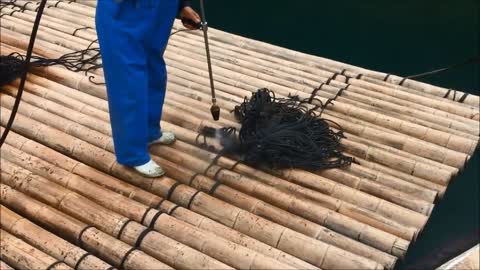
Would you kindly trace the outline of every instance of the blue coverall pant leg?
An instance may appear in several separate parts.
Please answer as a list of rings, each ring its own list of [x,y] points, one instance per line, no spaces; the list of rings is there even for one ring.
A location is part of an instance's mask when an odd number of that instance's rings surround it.
[[[144,164],[150,160],[147,143],[161,137],[160,122],[166,90],[167,74],[163,54],[168,42],[170,32],[176,15],[178,11],[178,0],[98,0],[96,14],[96,26],[103,63],[112,131],[116,158],[118,163],[129,166],[136,166]]]

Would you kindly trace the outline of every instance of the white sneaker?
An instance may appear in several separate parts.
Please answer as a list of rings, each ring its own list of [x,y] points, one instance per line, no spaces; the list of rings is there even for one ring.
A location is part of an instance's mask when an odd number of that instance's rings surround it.
[[[151,160],[145,164],[139,166],[135,166],[134,169],[145,177],[154,178],[162,176],[166,173],[165,172],[160,165],[158,165],[155,161]]]
[[[160,138],[149,143],[149,145],[158,144],[163,144],[168,145],[173,143],[176,139],[175,134],[172,132],[163,132],[161,137]]]

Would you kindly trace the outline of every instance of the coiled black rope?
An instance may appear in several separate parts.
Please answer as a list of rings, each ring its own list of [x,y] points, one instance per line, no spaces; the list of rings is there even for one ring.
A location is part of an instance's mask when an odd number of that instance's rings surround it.
[[[254,166],[266,166],[273,169],[298,168],[313,170],[341,167],[349,165],[353,159],[343,154],[343,149],[339,140],[344,137],[341,129],[336,123],[320,118],[320,114],[315,109],[307,109],[308,100],[302,101],[296,97],[276,98],[274,93],[267,89],[260,89],[252,94],[250,99],[245,98],[244,102],[234,109],[236,119],[242,123],[237,139],[235,128],[225,128],[217,130],[221,135],[221,143],[225,147],[222,151],[228,155],[240,156],[244,163]],[[206,127],[204,136],[212,136],[212,128]],[[329,124],[337,125],[338,132],[332,130]]]

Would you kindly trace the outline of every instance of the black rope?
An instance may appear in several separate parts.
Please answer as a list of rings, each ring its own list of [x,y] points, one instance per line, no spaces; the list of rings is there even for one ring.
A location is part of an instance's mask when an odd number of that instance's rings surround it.
[[[474,56],[467,59],[462,62],[451,65],[447,67],[434,70],[417,74],[406,76],[405,79],[416,79],[445,72],[450,70],[462,67],[469,64],[479,64],[480,62],[480,56]]]
[[[152,219],[148,227],[150,228],[154,228],[155,224],[160,216],[164,213],[160,211],[158,211]]]
[[[88,256],[92,255],[91,253],[87,252],[86,253],[82,255],[76,263],[74,267],[75,270],[77,270],[80,265],[84,259],[85,260]]]
[[[166,199],[162,198],[159,202],[155,207],[155,209],[159,210],[161,206],[163,203],[164,201],[165,203]]]
[[[78,246],[82,248],[83,248],[83,243],[82,239],[83,235],[87,230],[91,228],[96,228],[92,225],[87,225],[89,226],[84,227],[80,232],[78,237],[76,241]]]
[[[468,93],[464,93],[460,99],[459,98],[458,102],[463,103],[468,95],[470,94]]]
[[[243,103],[235,107],[235,117],[241,124],[241,128],[237,136],[220,132],[224,148],[221,154],[236,156],[248,165],[264,167],[272,169],[297,168],[313,170],[342,167],[351,164],[352,158],[344,155],[340,141],[344,136],[340,126],[337,133],[330,128],[331,121],[320,118],[321,114],[325,108],[333,102],[345,89],[338,91],[334,98],[328,99],[324,105],[321,101],[313,110],[306,105],[311,99],[300,100],[298,96],[292,96],[285,98],[276,98],[274,93],[267,89],[260,89],[249,99],[245,99]],[[204,174],[216,163],[212,162]],[[314,90],[318,91],[322,85]],[[321,108],[320,112],[315,109]]]
[[[119,270],[123,270],[124,268],[124,264],[126,261],[126,260],[131,253],[136,250],[138,249],[134,247],[132,247],[129,251],[128,250],[122,259],[121,262],[119,266]]]
[[[148,207],[144,213],[141,219],[141,222],[139,223],[143,224],[146,217],[149,211],[153,209],[152,207]]]
[[[199,173],[195,173],[190,179],[188,183],[189,186],[191,186],[193,182],[193,180],[198,176],[203,174]]]
[[[116,238],[119,239],[120,239],[121,236],[127,225],[131,222],[133,222],[133,220],[129,219],[122,225],[122,226],[119,231]]]
[[[74,37],[76,35],[77,31],[81,30],[92,29],[91,27],[87,26],[85,27],[83,27],[75,29],[73,33],[72,34]]]
[[[140,247],[142,242],[144,239],[150,232],[155,231],[152,229],[147,227],[143,232],[142,230],[142,232],[137,239],[134,245],[134,247],[138,248]]]
[[[213,195],[213,194],[220,185],[222,185],[222,183],[220,182],[215,182],[215,183],[211,188],[208,193],[209,195]]]
[[[341,75],[346,76],[345,73],[347,70],[348,69],[343,69],[340,73]]]
[[[318,87],[313,90],[308,101],[309,104],[311,104],[316,96],[317,92],[320,91],[324,84],[325,83],[321,83]]]
[[[202,192],[199,190],[197,190],[192,196],[189,201],[187,205],[187,209],[190,209],[192,203],[196,196],[200,193]]]
[[[50,270],[54,268],[56,266],[65,262],[62,261],[57,261],[55,262],[46,268],[46,270]]]
[[[167,193],[166,198],[168,200],[170,200],[171,197],[176,188],[182,184],[180,182],[176,182],[176,183],[172,185],[172,186]]]
[[[443,98],[447,98],[452,90],[453,89],[448,89],[448,90],[444,96],[443,97]]]
[[[173,214],[174,211],[180,207],[180,205],[177,205],[175,206],[170,210],[168,214],[170,215]]]

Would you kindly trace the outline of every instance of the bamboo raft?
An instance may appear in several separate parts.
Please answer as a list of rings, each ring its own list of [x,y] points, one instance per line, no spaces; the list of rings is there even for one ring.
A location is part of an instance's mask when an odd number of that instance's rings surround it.
[[[207,150],[198,143],[201,127],[239,126],[231,114],[223,113],[219,122],[212,121],[209,112],[210,92],[201,32],[182,32],[172,36],[165,55],[169,73],[168,89],[161,128],[176,132],[178,140],[173,146],[151,146],[153,158],[167,170],[167,176],[157,179],[147,179],[116,163],[114,157],[105,88],[90,81],[102,82],[102,69],[88,74],[72,72],[57,66],[35,68],[29,75],[14,126],[1,150],[1,246],[0,269],[358,269],[393,269],[399,259],[404,258],[426,224],[435,204],[443,197],[450,182],[460,173],[476,150],[479,138],[479,97],[294,51],[209,28],[218,104],[224,113],[230,111],[259,88],[269,88],[282,98],[293,94],[307,99],[315,88],[313,105],[342,93],[321,115],[345,128],[346,138],[340,140],[347,154],[359,161],[346,168],[311,172],[295,169],[277,171],[261,170],[225,157],[216,158],[221,146],[215,138],[200,139],[211,147]],[[96,38],[94,19],[96,1],[52,1],[43,16],[34,51],[36,55],[52,58],[87,48]],[[8,6],[1,10],[1,55],[16,52],[25,54],[38,3],[16,0],[25,10]],[[2,133],[14,103],[19,81],[0,89]],[[175,21],[174,30],[182,29],[180,23]]]

